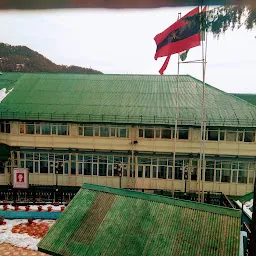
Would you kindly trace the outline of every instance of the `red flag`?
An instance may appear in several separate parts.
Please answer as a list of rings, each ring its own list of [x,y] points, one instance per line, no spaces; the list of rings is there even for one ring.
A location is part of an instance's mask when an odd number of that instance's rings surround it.
[[[169,27],[161,33],[156,35],[154,39],[157,45],[157,49],[155,55],[155,60],[159,57],[167,56],[167,57],[162,67],[159,71],[160,74],[163,74],[164,70],[166,69],[171,55],[177,53],[181,52],[200,45],[200,26],[199,22],[190,22],[182,19],[188,17],[193,16],[199,13],[199,7],[197,7],[184,16]]]

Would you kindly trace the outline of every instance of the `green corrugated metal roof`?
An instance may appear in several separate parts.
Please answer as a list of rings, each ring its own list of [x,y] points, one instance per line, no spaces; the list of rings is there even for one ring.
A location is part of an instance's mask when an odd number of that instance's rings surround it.
[[[184,120],[179,122],[185,125],[200,125],[202,114],[202,95],[203,87],[202,82],[188,75],[181,75],[179,81],[179,92],[178,96],[176,94],[177,76],[141,75],[87,75],[73,74],[29,73],[5,73],[0,76],[0,88],[14,89],[0,104],[0,118],[5,119],[36,120],[71,121],[78,122],[100,122],[154,124],[174,124],[175,116],[175,101],[177,97],[179,102],[179,118]],[[215,88],[206,84],[207,125],[212,126],[233,126],[256,127],[256,107],[236,97]]]
[[[241,212],[237,210],[187,201],[179,200],[161,196],[94,185],[85,184],[80,190],[60,217],[44,238],[38,244],[39,250],[54,255],[63,255],[96,256],[149,255],[173,256],[184,255],[197,256],[222,255],[231,256],[238,255],[239,247],[240,218]]]
[[[233,94],[233,95],[242,99],[254,105],[256,105],[256,94]]]

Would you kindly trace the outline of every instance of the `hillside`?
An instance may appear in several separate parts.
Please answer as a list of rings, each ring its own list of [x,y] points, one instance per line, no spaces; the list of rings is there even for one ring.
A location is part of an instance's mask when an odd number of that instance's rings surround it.
[[[37,52],[32,50],[25,46],[13,46],[6,44],[0,42],[0,72],[59,72],[71,73],[92,74],[102,74],[102,72],[89,68],[85,68],[77,66],[72,66],[58,65],[54,63],[42,55]]]

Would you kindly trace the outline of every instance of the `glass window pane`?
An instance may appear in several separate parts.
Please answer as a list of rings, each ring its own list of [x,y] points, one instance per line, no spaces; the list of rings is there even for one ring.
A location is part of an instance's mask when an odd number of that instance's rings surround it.
[[[78,163],[78,173],[79,175],[83,174],[83,163]]]
[[[191,180],[197,180],[197,169],[198,171],[197,167],[192,167],[191,174]]]
[[[99,164],[99,176],[106,176],[107,174],[107,164]]]
[[[48,162],[46,161],[40,161],[40,173],[48,173]]]
[[[162,129],[161,139],[162,138],[171,139],[172,137],[172,130],[170,129]]]
[[[208,131],[208,140],[213,141],[218,141],[218,131]]]
[[[125,128],[119,128],[119,137],[125,137],[123,138],[128,137],[126,133],[127,133],[127,129]]]
[[[83,127],[78,127],[78,134],[79,136],[83,136],[84,135],[83,132]]]
[[[175,179],[183,180],[182,179],[182,167],[178,166],[178,168],[176,165],[175,170]]]
[[[172,167],[168,167],[168,179],[172,179]]]
[[[247,181],[248,171],[246,170],[239,170],[238,177],[238,183],[247,183]]]
[[[92,173],[92,164],[90,163],[84,163],[84,175],[91,175]]]
[[[20,130],[20,133],[23,133],[21,134],[25,133],[25,125],[24,124],[20,124],[19,126]],[[4,129],[4,128],[3,127],[3,129]]]
[[[247,132],[246,130],[244,138],[244,142],[254,142],[255,140],[255,133],[253,132]]]
[[[188,129],[179,129],[178,135],[179,133],[179,139],[188,139]]]
[[[50,125],[48,124],[42,124],[41,128],[42,126],[42,134],[46,134],[49,135],[51,130],[50,127]]]
[[[0,125],[0,132],[4,133],[5,131],[5,127],[4,122],[1,122]]]
[[[157,166],[153,166],[153,178],[157,178]]]
[[[139,129],[139,137],[143,138],[143,132],[144,130],[143,129]]]
[[[145,129],[145,138],[154,138],[154,130],[152,129]]]
[[[238,132],[238,141],[243,141],[244,140],[243,136],[243,132]]]
[[[100,136],[103,137],[109,137],[110,133],[110,131],[109,127],[100,127]]]
[[[71,175],[76,175],[76,162],[71,162]]]
[[[27,125],[27,130],[28,134],[34,134],[34,124],[31,124]]]
[[[226,134],[226,140],[229,141],[236,141],[237,132],[231,131],[227,131]]]
[[[231,176],[231,172],[232,171],[223,169],[222,172],[221,182],[230,182]]]
[[[6,130],[5,131],[6,133],[10,133],[10,123],[6,123]]]
[[[166,179],[167,166],[158,166],[158,178]]]
[[[84,155],[84,162],[92,162],[92,156],[90,155]]]
[[[116,136],[116,128],[111,128],[111,136],[114,137]]]
[[[99,136],[99,127],[94,127],[94,136]]]
[[[138,177],[143,177],[143,166],[138,166]]]
[[[113,176],[113,164],[108,164],[108,176]]]
[[[150,178],[150,166],[145,166],[145,178]]]
[[[207,168],[205,171],[205,181],[214,181],[214,169]]]
[[[28,168],[30,173],[34,172],[33,171],[33,161],[26,161],[26,168]]]
[[[220,140],[223,140],[221,141],[225,140],[225,131],[220,131]]]
[[[39,163],[38,162],[34,162],[35,169],[34,167],[35,171],[35,173],[38,173],[39,171]]]
[[[88,126],[84,127],[84,136],[93,136],[93,127],[91,126]],[[98,136],[98,135],[99,134],[95,135]],[[97,130],[98,132],[98,129]]]
[[[233,183],[237,183],[238,179],[238,171],[237,170],[233,170],[232,173],[232,181]]]
[[[41,133],[40,130],[40,124],[35,124],[35,126],[36,130],[35,128],[36,134],[40,134]]]
[[[57,130],[56,125],[52,125],[51,128],[51,132],[54,136],[55,135],[57,134]]]
[[[96,175],[97,177],[97,164],[93,164],[93,175]]]
[[[216,175],[215,180],[217,182],[221,182],[221,170],[217,169],[216,171]]]
[[[65,162],[64,167],[64,174],[68,174],[68,171],[69,167],[68,162]]]
[[[155,138],[160,138],[160,129],[155,129]]]

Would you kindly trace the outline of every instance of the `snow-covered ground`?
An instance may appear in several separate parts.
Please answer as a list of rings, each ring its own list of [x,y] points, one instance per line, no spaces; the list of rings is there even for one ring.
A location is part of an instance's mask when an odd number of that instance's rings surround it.
[[[16,246],[29,249],[32,250],[38,250],[37,245],[40,240],[40,237],[39,239],[32,237],[27,234],[22,234],[12,233],[12,228],[16,225],[23,223],[27,223],[27,220],[21,219],[15,219],[11,220],[9,219],[5,219],[6,224],[4,225],[0,225],[0,244],[3,243],[9,243]],[[51,227],[55,222],[55,220],[35,220],[32,222],[39,223],[46,223]]]
[[[50,206],[52,207],[52,211],[61,211],[61,207],[65,207],[66,208],[64,205],[56,206],[48,204],[46,205],[41,205],[42,207],[42,211],[48,211],[48,207]],[[31,205],[30,207],[30,211],[38,211],[38,205]],[[8,210],[15,210],[14,206],[10,205],[8,205]],[[25,211],[25,206],[19,206],[19,209]],[[3,210],[3,205],[0,205],[0,210]]]

